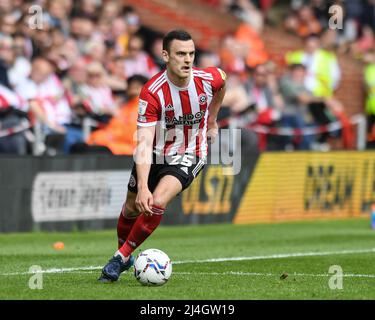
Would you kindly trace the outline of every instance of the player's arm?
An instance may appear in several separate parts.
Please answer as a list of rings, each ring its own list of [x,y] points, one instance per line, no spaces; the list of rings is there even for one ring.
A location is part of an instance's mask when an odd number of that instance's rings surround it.
[[[140,94],[137,126],[137,146],[135,154],[135,158],[137,177],[137,187],[138,191],[135,204],[138,211],[147,215],[152,214],[151,208],[153,204],[153,197],[148,187],[148,180],[152,161],[153,145],[155,134],[155,128],[160,116],[160,108],[157,99],[149,91],[147,87],[143,87]]]
[[[211,143],[214,141],[218,133],[218,130],[217,117],[223,101],[225,95],[226,89],[226,85],[225,80],[226,76],[224,72],[222,70],[218,69],[220,73],[221,79],[220,87],[218,89],[215,93],[209,107],[209,113],[207,127],[208,131],[207,132],[207,137],[210,139]]]
[[[217,91],[213,97],[213,98],[209,107],[209,112],[208,123],[216,123],[217,121],[217,117],[225,95],[226,88],[224,83],[222,87]]]
[[[135,203],[137,210],[146,214],[152,214],[151,208],[153,204],[153,197],[148,187],[148,179],[152,162],[153,142],[155,134],[155,125],[150,126],[145,126],[147,127],[138,126],[137,133],[136,163],[136,167],[138,188],[138,192]]]

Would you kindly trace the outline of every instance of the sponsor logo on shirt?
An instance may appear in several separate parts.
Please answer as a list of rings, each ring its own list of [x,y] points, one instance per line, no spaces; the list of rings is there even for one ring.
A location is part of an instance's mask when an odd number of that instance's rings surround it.
[[[205,113],[205,109],[194,114],[184,114],[183,116],[175,117],[171,117],[165,116],[165,121],[167,126],[180,125],[191,125],[195,124],[200,123],[201,119],[204,118]]]
[[[174,107],[170,104],[168,104],[165,108],[166,111],[169,111],[174,110]]]

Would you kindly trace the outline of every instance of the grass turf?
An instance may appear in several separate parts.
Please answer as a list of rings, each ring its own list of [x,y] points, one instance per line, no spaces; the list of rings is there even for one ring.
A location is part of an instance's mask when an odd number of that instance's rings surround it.
[[[33,265],[38,265],[44,270],[52,268],[75,268],[92,266],[96,267],[103,266],[116,248],[116,231],[106,231],[63,233],[24,233],[0,235],[0,299],[204,299],[375,299],[375,272],[374,262],[375,252],[363,253],[348,253],[319,256],[308,256],[231,261],[196,263],[182,263],[173,265],[173,272],[170,281],[162,287],[143,287],[134,278],[132,272],[123,275],[117,283],[105,284],[96,282],[101,270],[78,270],[70,272],[43,273],[43,290],[31,290],[28,285],[31,274],[23,274]],[[311,252],[326,252],[348,250],[362,250],[375,248],[375,231],[371,230],[367,220],[355,219],[353,220],[306,222],[258,225],[246,225],[240,226],[228,224],[195,226],[159,227],[155,232],[137,251],[148,248],[158,248],[166,252],[173,261],[201,260],[213,258],[253,256]],[[328,271],[331,265],[340,265],[344,271],[343,290],[331,290],[328,285],[331,275]],[[55,241],[63,241],[66,247],[58,252],[52,248]],[[280,275],[286,271],[289,275],[285,280],[280,279]],[[374,277],[355,276],[351,274],[364,275],[374,275]]]

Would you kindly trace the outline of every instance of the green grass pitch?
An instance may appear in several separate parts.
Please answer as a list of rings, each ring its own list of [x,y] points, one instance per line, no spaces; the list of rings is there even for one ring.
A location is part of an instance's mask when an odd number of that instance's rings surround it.
[[[368,220],[360,219],[347,220],[234,226],[230,224],[187,226],[161,226],[155,232],[136,252],[149,248],[157,248],[166,252],[174,263],[172,277],[166,285],[159,287],[144,287],[138,283],[131,272],[122,275],[118,283],[104,284],[97,282],[101,267],[116,250],[116,230],[92,232],[0,234],[0,299],[204,299],[375,299],[375,239],[375,230],[370,229]],[[43,290],[33,290],[29,288],[29,280],[32,275],[27,273],[32,265],[39,265],[43,271]],[[340,266],[345,274],[342,280],[342,289],[330,289],[329,283],[339,284],[338,280],[334,281],[334,273],[329,273],[329,268],[334,265]],[[66,247],[58,252],[52,248],[55,241],[63,241]],[[284,273],[289,274],[284,280],[279,277]]]

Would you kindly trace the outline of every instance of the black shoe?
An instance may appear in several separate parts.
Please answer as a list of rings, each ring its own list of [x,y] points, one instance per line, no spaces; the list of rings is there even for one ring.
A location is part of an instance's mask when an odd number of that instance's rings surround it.
[[[104,283],[117,281],[121,273],[128,270],[132,266],[134,265],[134,257],[132,256],[131,255],[129,259],[125,264],[122,260],[121,256],[117,254],[117,256],[112,257],[102,270],[102,273],[98,280]]]

